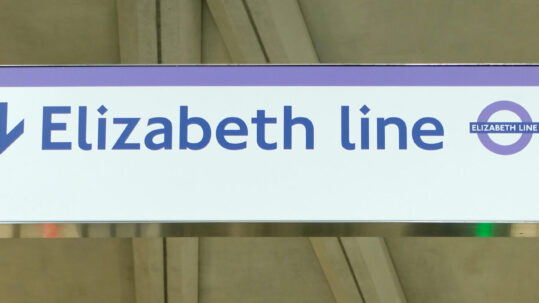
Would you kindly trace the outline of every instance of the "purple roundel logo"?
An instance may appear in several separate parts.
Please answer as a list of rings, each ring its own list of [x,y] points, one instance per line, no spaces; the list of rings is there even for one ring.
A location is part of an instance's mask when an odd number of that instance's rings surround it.
[[[480,114],[476,122],[470,123],[470,133],[476,133],[481,143],[490,151],[500,155],[509,155],[517,153],[524,149],[530,143],[533,133],[539,133],[539,123],[533,122],[531,116],[524,107],[512,101],[504,101],[495,102],[487,106]],[[515,114],[520,118],[521,122],[489,122],[491,116],[500,111],[509,111]],[[515,142],[508,145],[504,145],[494,142],[489,135],[495,133],[516,134],[521,134],[520,138]]]

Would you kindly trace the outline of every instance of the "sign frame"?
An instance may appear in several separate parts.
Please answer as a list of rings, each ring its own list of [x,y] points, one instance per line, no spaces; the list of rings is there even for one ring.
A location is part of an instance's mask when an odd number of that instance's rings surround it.
[[[181,65],[183,71],[178,74],[177,65],[33,66],[0,66],[0,87],[34,87],[39,86],[56,87],[102,86],[276,86],[429,86],[539,86],[539,66],[535,65],[500,65],[273,65],[269,66],[251,65],[234,66],[226,65]],[[0,238],[48,237],[42,231],[52,224],[58,230],[54,237],[134,237],[219,236],[419,236],[536,237],[539,230],[539,224],[535,222],[456,223],[400,222],[225,222],[183,223],[175,222],[75,223],[52,223],[1,224],[0,228],[7,232],[0,232]],[[365,71],[365,77],[358,77],[357,72],[345,73],[342,68],[359,66]],[[130,70],[145,69],[144,79],[137,76],[141,73],[124,73]],[[297,72],[281,73],[291,67]],[[266,69],[263,76],[257,71],[261,68]],[[103,233],[95,233],[94,230],[109,230]],[[100,72],[107,68],[106,77]],[[317,72],[312,72],[312,66],[318,68]],[[208,79],[208,70],[213,75]],[[35,230],[28,234],[25,230]]]

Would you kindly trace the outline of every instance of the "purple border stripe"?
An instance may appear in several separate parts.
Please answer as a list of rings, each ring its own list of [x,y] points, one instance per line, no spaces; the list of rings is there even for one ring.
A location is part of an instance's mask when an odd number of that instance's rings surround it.
[[[539,86],[539,66],[437,66],[433,65],[395,66],[277,66],[202,66],[120,66],[66,66],[62,67],[8,66],[0,67],[0,87],[44,87],[101,86]]]

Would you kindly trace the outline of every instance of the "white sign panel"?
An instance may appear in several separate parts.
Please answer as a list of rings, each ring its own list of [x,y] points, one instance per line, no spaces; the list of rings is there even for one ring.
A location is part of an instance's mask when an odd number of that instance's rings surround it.
[[[258,222],[262,221],[327,222],[396,221],[417,222],[539,221],[539,205],[535,187],[539,168],[539,140],[533,137],[539,130],[539,67],[359,67],[136,67],[0,68],[0,222],[150,222]]]

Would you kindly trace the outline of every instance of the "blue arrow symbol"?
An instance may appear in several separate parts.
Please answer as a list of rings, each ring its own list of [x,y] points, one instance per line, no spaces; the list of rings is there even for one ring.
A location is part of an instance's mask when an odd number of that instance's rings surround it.
[[[0,155],[15,141],[24,133],[24,120],[18,123],[19,124],[8,133],[7,128],[7,103],[1,101],[0,106]]]

